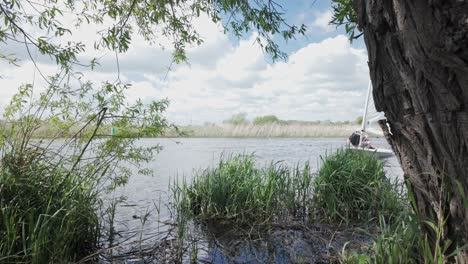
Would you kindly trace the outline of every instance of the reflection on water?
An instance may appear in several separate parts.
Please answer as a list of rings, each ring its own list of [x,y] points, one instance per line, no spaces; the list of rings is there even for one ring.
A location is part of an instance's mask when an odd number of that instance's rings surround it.
[[[163,147],[163,151],[156,155],[155,160],[147,166],[155,171],[153,176],[143,176],[139,175],[131,178],[126,186],[116,191],[115,198],[122,195],[126,197],[126,201],[118,206],[116,212],[116,230],[121,236],[116,239],[123,241],[133,234],[138,239],[150,238],[151,234],[168,227],[160,223],[170,220],[171,214],[165,206],[169,200],[169,187],[171,182],[184,178],[189,179],[198,171],[214,166],[222,156],[238,153],[249,154],[254,153],[257,163],[261,165],[271,162],[284,162],[290,165],[300,164],[309,161],[312,171],[316,171],[320,164],[320,157],[332,152],[337,149],[345,146],[345,140],[341,138],[273,138],[269,139],[249,138],[185,138],[181,139],[142,139],[137,143],[146,146],[159,144]],[[395,156],[386,160],[386,170],[391,177],[401,178],[403,174]],[[372,142],[374,146],[390,148],[384,139],[377,139]]]

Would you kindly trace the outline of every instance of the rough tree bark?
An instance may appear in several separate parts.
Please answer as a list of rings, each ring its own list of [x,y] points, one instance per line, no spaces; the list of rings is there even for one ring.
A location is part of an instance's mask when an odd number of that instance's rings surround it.
[[[391,131],[387,138],[398,158],[415,195],[418,211],[424,219],[434,221],[447,217],[442,239],[453,241],[452,250],[467,243],[468,237],[468,210],[461,189],[468,195],[468,0],[354,0],[354,7],[357,14],[359,27],[363,31],[368,53],[374,100],[377,110],[385,112]],[[460,254],[460,263],[468,263],[468,249]],[[433,246],[436,240],[433,232],[426,228]]]

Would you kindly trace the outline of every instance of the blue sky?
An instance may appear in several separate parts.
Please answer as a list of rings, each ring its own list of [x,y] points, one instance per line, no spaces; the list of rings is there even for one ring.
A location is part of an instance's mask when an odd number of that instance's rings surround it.
[[[289,54],[289,58],[285,61],[272,62],[270,57],[266,54],[254,43],[255,33],[251,32],[240,39],[224,34],[220,24],[214,24],[206,16],[194,20],[194,25],[204,39],[202,46],[188,48],[189,64],[175,65],[168,73],[167,69],[171,62],[171,48],[163,49],[158,45],[150,45],[140,38],[134,38],[131,50],[119,57],[121,79],[132,84],[132,88],[127,95],[130,102],[139,98],[148,101],[166,98],[170,100],[167,116],[169,120],[178,124],[201,124],[207,122],[220,122],[239,112],[246,112],[250,119],[260,115],[276,115],[282,119],[311,120],[353,120],[362,113],[368,80],[367,55],[363,41],[359,39],[350,44],[342,28],[337,29],[328,25],[331,15],[331,3],[326,0],[309,1],[301,0],[287,1],[277,1],[283,5],[288,20],[293,24],[305,24],[308,28],[306,35],[286,43],[278,39],[282,50]],[[37,81],[32,63],[25,57],[18,68],[0,62],[0,71],[3,78],[0,81],[0,106],[5,106],[20,83]],[[92,72],[85,72],[85,77],[96,82],[115,79],[117,71],[114,54],[104,54],[99,68]],[[99,29],[87,27],[74,33],[73,37],[88,43],[93,43],[91,31]],[[39,60],[40,68],[46,73],[55,73],[56,67],[52,61]],[[16,50],[17,46],[1,46],[3,51],[25,52]],[[88,58],[103,55],[89,52]]]
[[[311,42],[317,42],[330,37],[334,37],[338,35],[344,35],[345,33],[344,27],[340,27],[330,26],[331,30],[327,31],[322,28],[310,26],[318,16],[323,15],[324,18],[331,14],[331,1],[327,0],[295,0],[291,1],[283,0],[281,1],[276,1],[285,9],[285,13],[288,20],[297,25],[303,24],[308,25],[308,30],[305,37],[300,37],[296,40],[290,41],[287,43],[281,42],[285,51],[292,52],[297,50]],[[365,48],[362,38],[359,39],[352,42],[354,47]]]

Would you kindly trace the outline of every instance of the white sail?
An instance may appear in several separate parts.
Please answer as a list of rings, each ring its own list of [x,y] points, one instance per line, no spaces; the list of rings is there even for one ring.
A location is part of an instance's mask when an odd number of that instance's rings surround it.
[[[363,131],[374,136],[383,136],[383,132],[377,122],[380,120],[386,120],[385,116],[383,112],[378,112],[375,108],[372,92],[372,85],[370,81],[369,83],[368,90],[366,100],[363,116],[362,125],[362,131]]]
[[[362,124],[361,133],[358,132],[360,136],[359,140],[359,144],[353,143],[350,144],[350,149],[354,151],[364,152],[367,153],[371,153],[377,157],[383,159],[388,158],[394,156],[392,149],[377,148],[373,145],[371,145],[367,135],[376,136],[383,136],[383,132],[378,123],[379,120],[386,120],[385,116],[383,112],[377,112],[375,108],[372,92],[372,86],[370,82],[367,93],[364,110]],[[351,138],[356,134],[354,133],[347,142],[351,142]]]

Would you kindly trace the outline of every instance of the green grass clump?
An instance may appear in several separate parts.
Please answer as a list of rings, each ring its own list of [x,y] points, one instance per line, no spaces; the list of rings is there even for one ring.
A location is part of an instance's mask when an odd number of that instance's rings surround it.
[[[401,211],[405,204],[402,199],[401,189],[396,182],[393,182],[385,176],[383,164],[372,154],[357,152],[347,149],[337,151],[337,152],[323,159],[323,165],[319,171],[314,183],[314,200],[315,206],[323,212],[323,217],[331,221],[342,220],[349,222],[377,219],[377,215],[385,215],[385,217],[396,215]]]
[[[423,218],[414,210],[416,201],[413,193],[410,190],[407,195],[408,199],[412,206],[403,208],[396,218],[386,219],[384,214],[379,214],[378,221],[379,232],[373,235],[374,242],[370,250],[364,253],[350,253],[343,249],[342,258],[342,263],[348,263],[352,264],[357,263],[375,264],[382,263],[429,263],[433,264],[452,263],[464,263],[458,254],[468,247],[468,245],[464,245],[460,247],[450,248],[452,242],[449,240],[444,240],[442,235],[447,225],[447,217],[443,215],[444,209],[440,208],[440,215],[432,219]],[[436,238],[431,246],[427,231],[431,232]],[[447,195],[449,191],[445,185],[441,190],[442,196]],[[412,189],[407,181],[408,190]],[[428,230],[423,231],[424,227]]]
[[[261,116],[257,117],[253,120],[253,124],[256,125],[265,125],[275,123],[280,123],[281,121],[279,118],[273,115],[269,115],[265,116]]]
[[[76,261],[90,253],[96,248],[99,234],[99,224],[96,207],[98,202],[95,192],[94,181],[77,173],[73,173],[57,164],[49,164],[34,156],[34,152],[22,155],[5,154],[0,162],[0,263],[60,263]]]
[[[426,262],[421,259],[422,255],[420,251],[426,248],[422,236],[421,230],[415,215],[409,211],[402,211],[401,214],[390,222],[385,221],[384,217],[379,216],[379,232],[373,236],[374,243],[367,253],[345,252],[344,248],[341,258],[343,264],[360,264],[395,263],[433,263],[431,262]]]
[[[263,168],[256,168],[253,156],[247,155],[237,155],[221,161],[216,167],[195,176],[189,186],[185,181],[174,188],[174,196],[179,209],[179,213],[188,214],[192,217],[204,221],[229,221],[241,224],[256,224],[265,223],[276,217],[293,214],[306,213],[311,191],[312,176],[308,164],[302,170],[297,167],[293,169],[279,163],[273,163]]]

